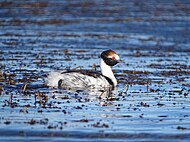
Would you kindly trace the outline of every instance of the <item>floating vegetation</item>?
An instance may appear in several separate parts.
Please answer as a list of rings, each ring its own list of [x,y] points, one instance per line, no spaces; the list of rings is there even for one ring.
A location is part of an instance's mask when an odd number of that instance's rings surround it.
[[[180,1],[100,1],[90,0],[92,1],[30,1],[28,2],[21,0],[19,1],[4,1],[0,2],[0,11],[1,13],[0,26],[0,125],[1,141],[14,140],[21,141],[25,139],[34,141],[47,140],[59,141],[65,138],[71,141],[79,141],[83,140],[90,141],[120,141],[124,139],[134,141],[152,141],[156,140],[165,141],[190,141],[190,94],[190,51],[189,28],[190,26],[188,0]],[[121,59],[125,61],[114,68],[114,73],[117,79],[118,83],[116,90],[112,91],[88,89],[84,90],[68,90],[46,87],[46,78],[51,71],[60,71],[74,69],[100,71],[99,60],[99,55],[103,50],[112,48],[120,55]]]

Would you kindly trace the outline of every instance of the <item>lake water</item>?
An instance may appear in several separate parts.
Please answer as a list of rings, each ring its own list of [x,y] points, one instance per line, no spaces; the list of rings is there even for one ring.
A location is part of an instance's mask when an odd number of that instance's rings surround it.
[[[190,51],[190,4],[189,0],[175,1],[168,0],[164,1],[151,0],[153,1],[125,1],[121,0],[113,1],[103,0],[79,1],[75,0],[71,1],[61,1],[57,0],[51,1],[41,0],[21,1],[0,1],[0,8],[0,109],[0,141],[8,141],[71,141],[186,141],[190,140]],[[108,49],[112,49],[116,51],[124,62],[113,67],[114,72],[118,82],[116,93],[112,98],[103,97],[99,98],[102,92],[81,90],[75,92],[50,88],[44,85],[45,79],[49,72],[76,68],[94,70],[100,70],[99,65],[99,56],[101,52]]]

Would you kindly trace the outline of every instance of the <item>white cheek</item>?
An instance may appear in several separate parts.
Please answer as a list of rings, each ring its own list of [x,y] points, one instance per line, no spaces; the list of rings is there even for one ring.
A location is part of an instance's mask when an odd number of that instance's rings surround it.
[[[120,60],[120,57],[117,55],[115,55],[115,59],[118,60]]]

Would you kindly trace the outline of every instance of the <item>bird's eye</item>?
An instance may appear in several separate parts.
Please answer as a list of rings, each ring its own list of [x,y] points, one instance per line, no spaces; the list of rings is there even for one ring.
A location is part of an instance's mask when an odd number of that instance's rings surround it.
[[[113,55],[112,60],[115,60],[115,57]]]

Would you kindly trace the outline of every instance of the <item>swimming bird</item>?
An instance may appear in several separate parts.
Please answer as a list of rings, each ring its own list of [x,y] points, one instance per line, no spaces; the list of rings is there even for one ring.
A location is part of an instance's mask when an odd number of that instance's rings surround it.
[[[117,63],[121,62],[120,58],[116,52],[110,49],[110,50],[103,51],[100,56],[100,64],[101,72],[102,73],[88,70],[73,70],[61,72],[51,72],[47,78],[47,85],[51,87],[57,88],[72,89],[77,89],[75,88],[82,89],[94,89],[92,88],[101,89],[109,88],[114,89],[117,85],[117,81],[114,75],[112,70],[112,66],[116,65]]]

